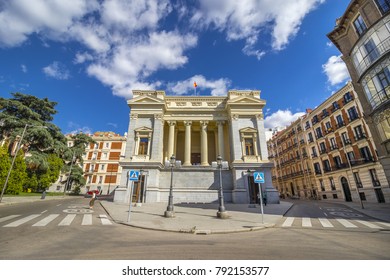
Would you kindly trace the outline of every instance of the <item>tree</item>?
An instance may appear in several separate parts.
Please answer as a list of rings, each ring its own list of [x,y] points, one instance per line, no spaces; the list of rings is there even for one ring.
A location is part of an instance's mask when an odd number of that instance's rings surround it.
[[[19,150],[19,151],[16,157],[14,165],[11,171],[11,172],[7,186],[7,188],[5,192],[11,194],[18,194],[23,191],[23,187],[26,181],[27,177],[26,164],[24,158],[24,154],[22,150]]]
[[[59,168],[59,163],[52,157],[55,156],[63,162],[69,149],[66,144],[66,138],[58,127],[52,123],[53,117],[57,112],[54,108],[58,103],[50,101],[46,98],[40,99],[34,96],[18,93],[13,93],[11,99],[0,98],[0,118],[1,122],[0,129],[0,139],[5,139],[11,148],[16,141],[19,141],[23,131],[25,128],[25,133],[21,143],[25,155],[29,180],[28,186],[34,189],[47,187],[58,179],[53,176],[59,172],[53,169]]]
[[[4,185],[9,169],[11,165],[11,161],[8,155],[6,148],[2,146],[0,146],[0,193]]]

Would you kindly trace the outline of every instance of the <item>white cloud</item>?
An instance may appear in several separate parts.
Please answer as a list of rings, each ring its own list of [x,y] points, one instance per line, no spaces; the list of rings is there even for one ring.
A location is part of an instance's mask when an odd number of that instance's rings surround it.
[[[21,65],[21,69],[23,73],[27,73],[28,72],[27,67],[26,65],[22,64]]]
[[[331,56],[326,63],[322,65],[323,71],[327,76],[329,82],[332,86],[337,85],[345,81],[350,78],[347,68],[345,64],[342,60],[341,55],[339,56]]]
[[[89,134],[93,134],[93,129],[87,126],[81,126],[80,124],[70,121],[68,123],[68,127],[69,131],[64,134],[76,134],[80,133]]]
[[[57,61],[54,61],[53,63],[43,68],[43,72],[48,76],[59,80],[66,80],[70,78],[70,74],[65,65]]]
[[[168,90],[169,90],[178,95],[186,95],[190,94],[190,95],[195,93],[194,86],[195,81],[197,85],[197,95],[201,92],[206,92],[204,91],[210,92],[212,96],[226,96],[228,89],[232,82],[228,79],[208,80],[202,75],[196,75],[192,77],[183,81],[168,84]]]
[[[265,128],[273,128],[283,126],[287,126],[289,125],[300,117],[306,113],[302,112],[298,112],[293,114],[290,110],[278,110],[278,111],[266,117],[264,121],[265,125]]]
[[[235,40],[246,39],[246,46],[243,51],[248,50],[248,45],[252,47],[256,43],[260,33],[271,28],[272,42],[271,42],[273,50],[280,50],[286,47],[290,40],[295,37],[305,16],[325,0],[291,0],[287,1],[283,0],[244,0],[240,1],[232,0],[218,1],[200,0],[200,9],[194,13],[191,19],[192,23],[201,27],[213,27],[218,30],[226,32],[227,40]],[[262,56],[259,51],[257,57]],[[250,51],[248,54],[253,55]],[[252,41],[256,38],[255,42]]]
[[[0,45],[11,47],[23,43],[31,33],[38,33],[50,37],[56,37],[60,34],[65,33],[75,20],[79,19],[96,8],[96,1],[84,0],[72,0],[71,5],[67,1],[57,0],[14,0],[12,1],[2,1],[2,9],[0,12]]]

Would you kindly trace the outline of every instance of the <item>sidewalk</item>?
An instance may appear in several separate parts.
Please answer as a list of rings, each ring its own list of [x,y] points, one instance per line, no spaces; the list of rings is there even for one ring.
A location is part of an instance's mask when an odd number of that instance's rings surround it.
[[[390,222],[390,203],[379,203],[367,202],[363,201],[363,210],[360,202],[355,202],[335,201],[331,201],[332,203],[334,202],[342,204],[373,218],[381,220],[386,222]]]
[[[130,218],[128,222],[129,205],[127,204],[104,201],[99,201],[114,221],[135,227],[146,229],[199,234],[225,233],[251,231],[257,230],[274,226],[277,221],[289,210],[294,203],[283,201],[279,204],[268,204],[264,207],[263,224],[262,221],[261,209],[258,204],[255,208],[251,208],[246,204],[225,204],[225,208],[229,214],[230,218],[226,219],[219,219],[216,215],[218,208],[218,204],[174,204],[175,218],[165,218],[164,213],[167,207],[167,203],[153,203],[143,204],[139,207],[132,206]]]

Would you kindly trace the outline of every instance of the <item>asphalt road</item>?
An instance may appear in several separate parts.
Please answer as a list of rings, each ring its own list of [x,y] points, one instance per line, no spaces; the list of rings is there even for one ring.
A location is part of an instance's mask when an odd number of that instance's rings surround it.
[[[189,260],[194,259],[221,260],[225,259],[248,260],[264,259],[275,260],[299,260],[386,259],[390,259],[390,230],[352,229],[343,230],[311,227],[285,227],[279,226],[254,232],[210,235],[197,235],[143,230],[116,224],[101,216],[106,214],[98,202],[92,212],[88,208],[88,199],[78,198],[73,200],[50,201],[35,203],[29,203],[0,207],[0,260],[9,260],[75,260],[125,260],[129,259],[144,260]],[[298,203],[286,214],[297,218],[307,216],[314,218],[320,217],[343,211],[332,211],[333,205],[316,204],[317,202]],[[14,221],[29,217],[39,215],[21,224],[15,224]],[[20,215],[4,222],[1,219],[12,215]],[[66,222],[69,216],[74,218],[70,224]],[[41,221],[50,219],[54,221],[46,224]]]

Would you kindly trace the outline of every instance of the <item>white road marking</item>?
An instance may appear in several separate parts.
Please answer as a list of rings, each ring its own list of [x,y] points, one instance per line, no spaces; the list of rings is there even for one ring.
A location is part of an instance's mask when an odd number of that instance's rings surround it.
[[[40,216],[42,214],[32,214],[34,215],[30,215],[24,218],[18,220],[9,224],[2,226],[5,227],[16,227],[27,222],[36,218]]]
[[[7,221],[14,218],[21,216],[19,215],[12,215],[8,216],[5,217],[1,218],[0,219],[0,223],[3,222]]]
[[[45,210],[40,213],[42,214],[48,211],[49,210]]]
[[[76,216],[76,214],[69,214],[57,225],[60,226],[69,226],[73,221]]]
[[[357,226],[345,219],[337,218],[336,220],[345,227],[348,228],[356,228]]]
[[[92,214],[86,214],[83,216],[82,225],[92,225]]]
[[[52,221],[60,215],[58,214],[52,214],[50,215],[38,222],[32,225],[33,226],[37,226],[41,227],[45,226],[51,222]]]
[[[302,226],[305,227],[312,227],[311,221],[310,218],[304,217],[302,219]]]
[[[382,222],[378,222],[378,224],[385,225],[383,226],[390,227],[390,223]]]
[[[320,218],[318,219],[322,226],[325,227],[329,228],[330,227],[334,227],[330,222],[328,219],[324,218]]]
[[[292,224],[294,220],[294,217],[288,217],[283,224],[282,227],[291,227]]]
[[[106,215],[99,215],[100,220],[101,218],[101,223],[104,225],[110,225],[112,224],[110,220],[108,219]]]
[[[379,226],[372,223],[360,220],[354,220],[354,221],[362,224],[370,228],[377,229],[383,229],[383,228]]]

